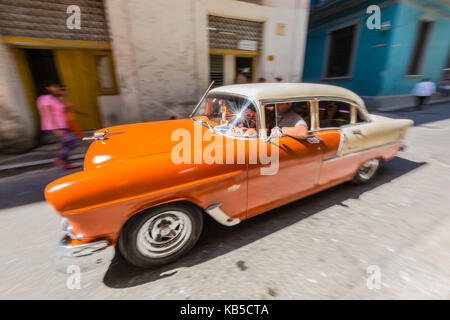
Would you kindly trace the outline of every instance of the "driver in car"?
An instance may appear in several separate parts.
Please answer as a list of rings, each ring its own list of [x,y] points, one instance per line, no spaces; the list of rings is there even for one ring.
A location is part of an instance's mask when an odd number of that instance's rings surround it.
[[[278,103],[277,106],[277,123],[280,130],[277,128],[272,128],[271,136],[280,136],[285,135],[293,137],[299,139],[306,139],[308,134],[308,129],[307,124],[303,118],[298,114],[291,109],[293,103]],[[246,131],[246,134],[252,133],[256,133],[256,129],[251,128]],[[273,106],[268,108],[273,110]]]
[[[256,130],[256,112],[253,111],[249,108],[244,109],[246,110],[240,111],[238,119],[240,120],[240,121],[239,125],[238,123],[234,129],[233,127],[233,132],[235,135],[248,136],[255,136],[257,131]]]

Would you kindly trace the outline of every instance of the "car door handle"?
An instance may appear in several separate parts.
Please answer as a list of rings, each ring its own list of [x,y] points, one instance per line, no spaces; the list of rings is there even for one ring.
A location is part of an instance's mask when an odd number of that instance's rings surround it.
[[[307,137],[307,141],[310,143],[312,143],[316,144],[321,142],[322,141],[321,138],[314,136],[310,136],[312,137]]]
[[[352,130],[352,133],[356,135],[363,135],[361,131],[362,130],[357,129],[353,129],[355,130]]]

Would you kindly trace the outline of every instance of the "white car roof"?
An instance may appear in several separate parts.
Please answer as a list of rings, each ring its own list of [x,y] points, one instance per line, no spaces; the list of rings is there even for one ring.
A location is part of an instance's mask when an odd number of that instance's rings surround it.
[[[365,111],[365,105],[363,100],[355,93],[347,89],[338,86],[310,83],[252,83],[248,84],[240,84],[217,87],[211,90],[210,93],[224,93],[235,94],[245,96],[253,100],[270,100],[294,98],[307,97],[332,97],[343,98],[354,102]]]

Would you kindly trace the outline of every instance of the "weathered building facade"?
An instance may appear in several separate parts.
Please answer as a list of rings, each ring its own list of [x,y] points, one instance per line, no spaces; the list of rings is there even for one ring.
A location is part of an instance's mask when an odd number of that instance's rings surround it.
[[[411,91],[415,84],[423,78],[429,78],[437,84],[450,69],[450,1],[444,0],[313,0],[311,9],[303,81],[333,84],[353,90],[364,98],[368,107],[375,109],[380,107],[409,106],[415,104]],[[367,10],[371,6],[379,9],[379,26],[368,28],[376,11]]]
[[[213,79],[218,85],[235,83],[242,72],[248,82],[255,82],[262,78],[269,82],[280,76],[284,81],[297,82],[301,80],[308,19],[309,0],[254,0],[250,1],[220,0],[53,0],[0,0],[0,32],[2,40],[0,47],[0,81],[6,84],[0,88],[0,149],[18,151],[34,144],[38,129],[39,118],[36,111],[35,98],[42,93],[42,80],[58,80],[70,89],[69,99],[90,116],[77,118],[83,129],[93,129],[108,125],[185,117]],[[80,29],[67,28],[67,20],[72,15],[66,11],[71,4],[79,6],[81,14]]]
[[[110,39],[102,0],[56,0],[52,1],[18,0],[0,0],[0,32],[1,40],[0,47],[0,120],[0,149],[5,152],[16,152],[25,150],[36,144],[39,131],[39,116],[35,102],[37,97],[45,91],[43,87],[46,81],[60,82],[69,88],[69,100],[89,116],[79,116],[77,120],[83,130],[94,129],[102,126],[102,104],[106,96],[118,94],[110,47]],[[79,6],[80,29],[72,26],[74,16],[73,5]]]
[[[272,82],[276,76],[288,81],[300,81],[302,71],[309,5],[309,0],[238,1],[228,0],[158,0],[154,1],[138,0],[122,1],[104,0],[109,22],[113,49],[120,86],[122,111],[127,110],[123,116],[127,122],[156,120],[186,116],[206,88],[211,80],[215,80],[218,84],[230,84],[235,82],[239,72],[245,69],[249,81],[257,81],[260,77]]]

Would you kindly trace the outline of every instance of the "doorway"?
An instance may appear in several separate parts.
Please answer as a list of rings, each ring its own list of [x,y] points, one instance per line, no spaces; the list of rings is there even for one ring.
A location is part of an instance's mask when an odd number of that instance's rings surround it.
[[[44,87],[45,82],[51,82],[60,83],[60,79],[55,65],[55,63],[52,50],[36,49],[24,49],[25,53],[26,61],[27,61],[37,96],[39,96],[47,93]]]
[[[110,59],[110,68],[107,73],[114,81],[106,83],[109,88],[103,88],[104,79],[100,77],[106,72],[100,74],[98,70],[105,71],[104,64],[99,66],[97,62],[99,56],[108,56],[110,51],[104,50],[104,51],[80,48],[63,47],[59,48],[44,48],[40,49],[25,47],[15,47],[14,51],[19,72],[21,76],[26,96],[38,127],[40,119],[36,106],[36,100],[39,95],[46,94],[44,86],[45,82],[54,82],[63,84],[69,89],[68,100],[76,106],[77,110],[82,112],[82,114],[76,114],[76,120],[82,130],[93,130],[101,127],[101,121],[97,97],[104,94],[117,94],[118,92],[112,63]]]
[[[236,83],[239,83],[244,81],[244,76],[246,79],[245,83],[246,82],[252,82],[254,81],[253,76],[253,58],[251,57],[236,57],[235,64]]]

